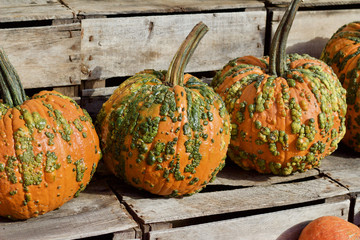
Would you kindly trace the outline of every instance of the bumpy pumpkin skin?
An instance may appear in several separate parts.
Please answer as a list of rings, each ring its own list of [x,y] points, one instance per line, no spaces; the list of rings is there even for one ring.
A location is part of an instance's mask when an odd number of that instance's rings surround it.
[[[312,221],[303,229],[300,235],[299,240],[360,240],[360,231],[359,227],[341,218],[334,216],[323,216]]]
[[[230,126],[229,117],[224,104],[220,97],[209,87],[196,78],[188,74],[184,76],[184,85],[171,86],[163,82],[166,72],[149,70],[139,73],[130,78],[120,85],[107,102],[103,106],[97,118],[97,128],[99,129],[105,163],[114,174],[137,188],[146,190],[154,194],[173,197],[192,194],[201,190],[223,168],[230,139]]]
[[[323,62],[306,55],[290,54],[287,59],[287,70],[285,78],[268,75],[268,58],[258,58],[250,56],[242,57],[232,60],[218,72],[212,83],[215,91],[221,95],[231,116],[232,132],[228,154],[233,161],[246,170],[253,169],[261,173],[270,173],[278,175],[287,175],[297,171],[303,171],[319,165],[320,160],[334,151],[345,133],[345,117],[346,111],[345,92],[333,71]]]
[[[320,58],[332,67],[335,73],[338,77],[343,86],[347,91],[347,102],[348,106],[346,118],[346,122],[347,132],[343,140],[344,143],[360,153],[360,88],[359,90],[360,82],[360,22],[354,22],[343,26],[332,36],[323,50]]]
[[[43,214],[57,208],[79,194],[86,186],[94,173],[101,155],[98,137],[90,118],[73,100],[54,91],[43,91],[18,106],[10,108],[3,104],[0,105],[1,112],[0,119],[0,215],[13,219],[25,219]]]

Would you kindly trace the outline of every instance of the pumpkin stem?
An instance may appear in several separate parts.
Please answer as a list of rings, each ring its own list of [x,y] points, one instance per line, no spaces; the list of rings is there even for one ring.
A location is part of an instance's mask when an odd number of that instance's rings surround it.
[[[270,49],[269,64],[269,71],[271,75],[283,76],[287,68],[286,63],[286,45],[289,33],[294,19],[297,11],[302,0],[292,0],[288,8],[283,16],[273,37]]]
[[[165,82],[171,83],[173,86],[178,85],[182,86],[184,79],[184,72],[188,62],[203,36],[205,35],[208,30],[208,28],[203,22],[199,22],[192,30],[181,45],[172,60],[169,67],[166,75]]]
[[[1,89],[0,93],[3,100],[3,103],[7,104],[11,107],[21,105],[26,99],[25,91],[24,90],[19,77],[15,69],[9,60],[4,50],[0,47],[0,85]]]

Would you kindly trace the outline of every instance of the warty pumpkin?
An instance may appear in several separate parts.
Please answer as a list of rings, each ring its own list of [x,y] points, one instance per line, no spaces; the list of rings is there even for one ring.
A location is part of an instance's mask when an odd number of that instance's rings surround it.
[[[347,94],[346,98],[347,104],[346,124],[347,132],[343,139],[344,143],[356,151],[360,152],[360,92],[359,88],[360,84],[360,22],[353,22],[340,27],[327,43],[323,50],[320,58],[325,62],[332,67],[335,73],[338,77],[343,87],[347,90]]]
[[[72,99],[54,91],[42,91],[31,98],[27,98],[17,73],[9,61],[4,51],[0,48],[0,81],[2,101],[0,105],[0,216],[16,219],[25,219],[37,216],[58,208],[66,202],[75,197],[85,188],[95,171],[101,155],[98,136],[88,114]]]
[[[199,191],[209,183],[224,166],[228,144],[230,140],[230,124],[229,117],[222,99],[209,86],[190,74],[184,75],[184,70],[193,52],[201,39],[208,30],[207,26],[201,22],[195,26],[176,53],[167,71],[146,70],[138,73],[128,79],[117,88],[107,102],[105,102],[97,117],[96,125],[100,136],[104,161],[112,173],[129,184],[137,188],[142,189],[154,194],[170,197],[177,197],[185,195],[190,195]]]
[[[269,57],[262,57],[246,56],[234,59],[217,72],[212,82],[213,89],[222,97],[230,114],[232,127],[231,140],[228,152],[229,158],[246,170],[255,170],[261,173],[270,173],[278,175],[287,175],[297,171],[301,172],[319,165],[321,159],[333,152],[345,133],[345,117],[346,111],[345,92],[335,74],[324,62],[306,55],[292,54],[286,55],[285,49],[288,34],[300,2],[296,0],[291,2],[280,23],[273,37]]]
[[[302,231],[300,235],[298,240],[360,240],[360,231],[359,227],[354,224],[347,221],[339,217],[333,216],[322,216],[312,221],[307,225],[305,227]]]

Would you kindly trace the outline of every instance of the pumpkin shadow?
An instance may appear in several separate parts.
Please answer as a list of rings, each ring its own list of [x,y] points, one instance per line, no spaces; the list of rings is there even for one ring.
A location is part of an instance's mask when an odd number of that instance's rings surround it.
[[[293,45],[287,47],[286,52],[287,50],[287,54],[291,53],[306,54],[307,54],[313,57],[318,58],[320,57],[322,50],[325,46],[329,39],[330,38],[328,38],[317,37],[309,41],[297,43]]]
[[[351,148],[344,144],[345,143],[340,142],[338,146],[338,149],[332,153],[332,155],[343,158],[352,158],[356,157],[360,155],[360,153],[359,153],[355,151]]]
[[[231,185],[241,187],[239,186],[246,187],[254,186],[254,182],[256,182],[255,186],[256,185],[269,185],[275,182],[285,182],[291,180],[288,176],[277,175],[269,174],[258,173],[257,171],[253,170],[245,170],[236,164],[229,158],[226,159],[226,164],[223,170],[222,170],[217,174],[216,179],[211,185],[217,184],[221,185],[224,181],[226,185],[230,184]],[[295,173],[293,174],[299,174]]]
[[[358,226],[360,226],[360,212],[358,212],[354,215],[353,224],[354,224]]]
[[[299,237],[301,233],[301,232],[307,224],[311,222],[312,221],[306,221],[299,223],[291,227],[282,233],[276,240],[297,240]]]
[[[88,79],[90,80],[94,80],[101,79],[102,73],[102,67],[98,66],[97,65],[94,69],[90,70],[89,69],[88,75]]]

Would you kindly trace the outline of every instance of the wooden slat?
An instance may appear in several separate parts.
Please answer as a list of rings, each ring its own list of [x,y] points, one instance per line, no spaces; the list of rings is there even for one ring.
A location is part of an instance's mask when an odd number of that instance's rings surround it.
[[[353,21],[359,20],[360,9],[346,9],[342,10],[299,11],[296,16],[289,34],[287,45],[287,53],[297,53],[301,54],[306,53],[314,57],[318,58],[330,37],[343,25]],[[272,24],[272,35],[275,32],[279,22],[283,15],[284,11],[276,10],[274,12]]]
[[[85,16],[92,15],[134,14],[164,13],[185,12],[204,11],[208,11],[230,9],[259,8],[264,7],[263,1],[257,0],[212,0],[204,1],[182,0],[151,0],[147,1],[137,0],[124,0],[120,1],[116,0],[109,0],[101,1],[101,5],[97,0],[64,0],[67,6],[74,10],[75,12]]]
[[[79,96],[78,91],[79,93],[79,86],[68,86],[64,87],[56,87],[52,89],[60,93],[69,97],[77,97]]]
[[[339,149],[334,153],[323,160],[319,170],[323,173],[330,177],[341,184],[345,187],[349,189],[350,193],[360,193],[360,175],[358,174],[360,170],[360,155],[354,151],[344,145],[340,145]]]
[[[29,21],[42,20],[65,19],[70,19],[74,17],[72,11],[61,4],[60,1],[54,0],[0,0],[0,23],[9,22]]]
[[[142,70],[151,68],[159,70],[167,69],[175,53],[186,36],[198,22],[203,21],[210,29],[199,45],[187,67],[186,72],[205,71],[210,71],[222,68],[230,59],[244,55],[263,55],[266,15],[265,11],[256,11],[252,12],[240,12],[205,14],[177,15],[117,18],[103,19],[83,19],[82,24],[82,34],[81,51],[83,56],[82,63],[83,79],[104,79],[117,76],[130,76]]]
[[[359,4],[359,1],[357,0],[306,0],[301,3],[301,6],[307,7],[322,6],[333,6],[357,4]],[[269,4],[278,5],[287,5],[292,1],[290,0],[266,0]]]
[[[113,94],[113,92],[119,87],[117,86],[113,87],[105,87],[90,89],[86,89],[82,90],[82,96],[85,97],[108,97]]]
[[[128,214],[116,197],[109,189],[104,181],[90,183],[86,190],[80,194],[78,198],[73,199],[58,209],[38,217],[22,221],[13,222],[4,220],[0,221],[0,238],[3,240],[13,240],[34,239],[39,240],[74,239],[102,235],[114,232],[133,232],[135,237],[135,231],[133,230],[137,225]]]
[[[8,55],[10,60],[19,73],[24,88],[34,88],[58,86],[76,85],[80,85],[80,24],[70,24],[64,25],[26,28],[4,29],[0,29],[0,44]]]
[[[284,184],[277,184],[268,186],[264,186],[244,188],[225,191],[207,192],[201,192],[192,196],[179,199],[174,198],[170,199],[166,199],[152,196],[125,186],[116,185],[115,188],[122,198],[133,210],[143,222],[145,224],[161,222],[168,222],[206,216],[228,213],[282,206],[307,202],[348,194],[347,190],[334,183],[324,179],[320,178],[313,180]]]
[[[292,240],[297,240],[301,231],[310,221],[322,216],[329,215],[337,216],[347,220],[347,218],[350,202],[348,199],[340,202],[319,204],[319,205],[303,207],[275,212],[221,221],[176,228],[158,231],[153,231],[149,232],[149,239],[152,240],[178,240],[176,239],[190,240],[194,239],[201,240],[236,239],[256,240],[263,239]]]

